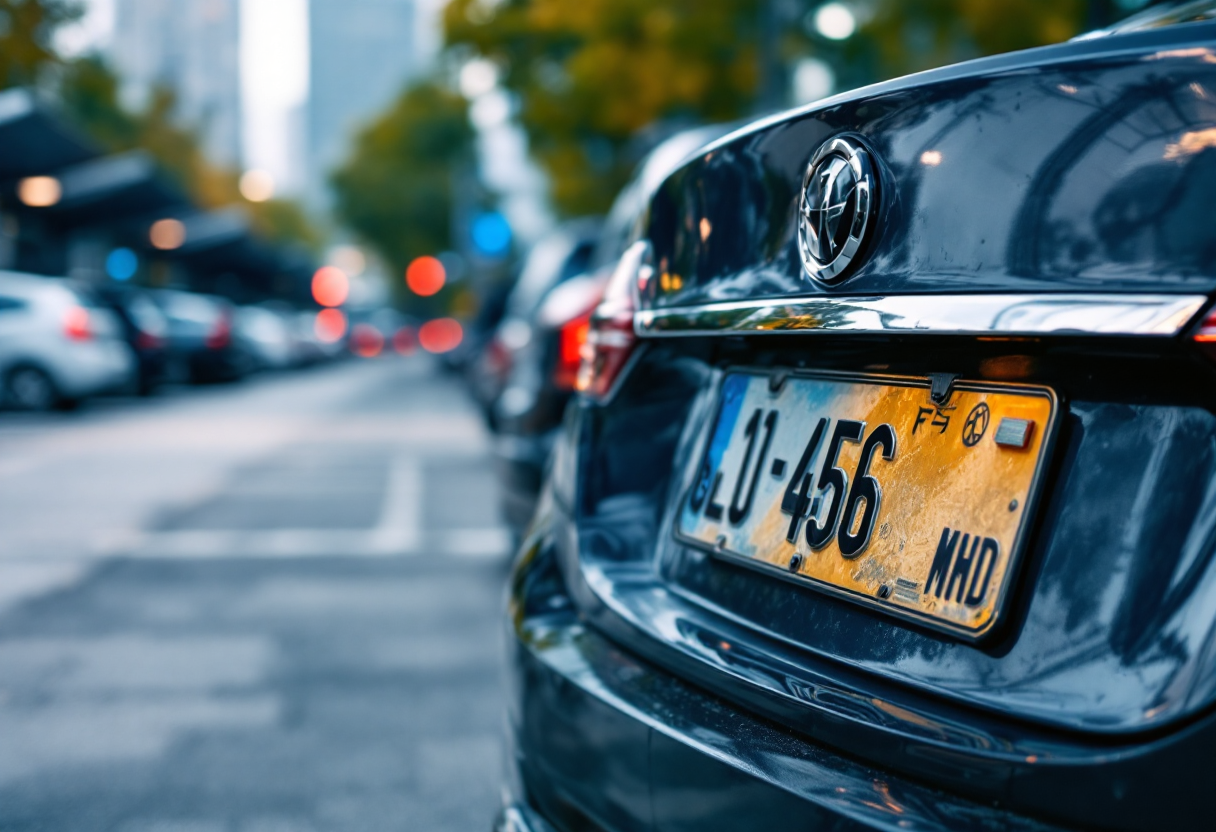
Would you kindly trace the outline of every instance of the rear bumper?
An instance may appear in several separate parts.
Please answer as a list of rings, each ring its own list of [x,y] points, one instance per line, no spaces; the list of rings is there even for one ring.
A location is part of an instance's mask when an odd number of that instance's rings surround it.
[[[665,830],[834,829],[935,830],[964,829],[1042,830],[1055,827],[960,799],[884,773],[835,754],[727,704],[631,656],[580,622],[572,611],[515,620],[512,630],[509,801],[496,830]]]

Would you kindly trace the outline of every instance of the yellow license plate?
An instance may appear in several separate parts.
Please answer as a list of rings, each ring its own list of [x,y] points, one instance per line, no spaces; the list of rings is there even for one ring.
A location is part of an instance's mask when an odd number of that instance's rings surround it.
[[[716,420],[678,517],[677,536],[713,553],[967,637],[977,638],[993,628],[1006,600],[1054,427],[1057,402],[1051,389],[958,381],[934,402],[927,379],[807,374],[786,377],[756,372],[733,372],[725,376]]]

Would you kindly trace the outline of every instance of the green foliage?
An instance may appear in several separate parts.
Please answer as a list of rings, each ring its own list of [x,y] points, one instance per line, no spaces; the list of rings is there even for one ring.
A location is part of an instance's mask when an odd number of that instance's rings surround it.
[[[641,128],[661,120],[708,122],[732,120],[752,109],[760,81],[759,43],[764,22],[764,4],[746,0],[507,0],[491,10],[483,0],[453,0],[444,12],[447,43],[463,45],[503,67],[505,84],[521,102],[521,121],[529,137],[531,150],[552,177],[554,203],[568,216],[604,211],[636,161],[629,142]]]
[[[0,88],[35,85],[41,81],[47,69],[60,63],[51,46],[51,39],[56,28],[79,18],[83,11],[79,0],[0,0]]]
[[[879,0],[871,9],[855,36],[839,46],[821,45],[822,54],[837,67],[840,80],[848,85],[869,83],[973,58],[1061,42],[1083,31],[1097,4],[1092,0]]]
[[[408,86],[391,107],[357,136],[351,156],[331,177],[338,217],[381,254],[398,275],[402,273],[413,258],[452,249],[451,224],[458,174],[471,162],[473,134],[467,118],[467,101],[435,82],[425,81]]]
[[[535,156],[550,175],[555,206],[567,216],[604,211],[636,160],[632,143],[640,129],[656,122],[724,122],[751,115],[761,108],[762,98],[771,107],[774,78],[778,94],[795,59],[815,56],[833,64],[840,87],[847,88],[969,58],[1062,41],[1082,31],[1096,9],[1111,10],[1111,0],[871,0],[849,3],[863,23],[855,35],[843,43],[820,38],[809,24],[820,3],[812,0],[450,0],[444,15],[447,45],[494,61],[503,69],[503,83],[520,101],[520,118]]]

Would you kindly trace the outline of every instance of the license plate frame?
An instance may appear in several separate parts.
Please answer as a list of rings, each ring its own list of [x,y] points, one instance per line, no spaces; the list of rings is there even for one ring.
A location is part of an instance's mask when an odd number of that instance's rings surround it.
[[[923,401],[919,408],[935,407],[939,417],[943,410],[932,402],[930,379],[923,377],[807,370],[791,371],[749,367],[735,367],[724,371],[715,387],[716,402],[695,446],[696,454],[688,460],[683,487],[673,524],[674,537],[681,543],[707,552],[716,557],[804,587],[845,599],[936,631],[950,634],[965,641],[979,641],[990,635],[1005,618],[1028,538],[1037,516],[1040,494],[1052,457],[1061,409],[1059,396],[1048,386],[958,379],[951,386],[945,408],[955,410],[959,401],[978,396],[983,403],[1000,398],[1006,402],[1037,403],[1039,416],[1032,424],[1031,443],[1016,452],[1033,456],[1028,478],[1017,488],[1020,497],[1017,521],[1010,540],[995,541],[1001,545],[991,557],[994,566],[1003,555],[999,576],[988,586],[995,585],[995,592],[979,624],[971,624],[910,606],[906,588],[887,585],[887,595],[861,591],[857,588],[781,566],[778,562],[738,551],[732,540],[723,546],[721,538],[712,542],[685,529],[685,522],[699,485],[705,486],[704,470],[708,464],[711,447],[723,417],[727,388],[732,377],[749,378],[748,384],[764,384],[782,394],[792,385],[820,383],[897,391]],[[999,426],[992,418],[985,421],[986,431],[977,441],[995,443],[998,430],[1009,419],[1002,419]],[[807,468],[814,475],[819,475],[827,442],[821,440]],[[961,597],[969,578],[965,575],[957,589],[952,585],[946,590],[947,604],[952,591]],[[808,556],[815,555],[802,540],[794,542],[794,550]],[[864,550],[848,559],[853,563],[863,564],[866,554]],[[842,419],[839,415],[828,415],[829,424],[834,425]],[[901,604],[892,599],[896,590],[904,592]],[[950,527],[945,527],[940,545],[945,546]],[[788,540],[770,544],[770,549],[779,550]],[[980,539],[978,532],[972,544],[972,558]],[[925,583],[925,596],[933,576],[932,571]],[[852,475],[854,466],[850,463],[842,466]],[[758,478],[761,464],[757,464],[753,479]],[[939,600],[942,586],[940,577],[937,582]],[[962,550],[966,552],[967,540],[964,536]],[[990,538],[985,537],[983,545],[986,550]],[[963,425],[958,423],[959,442]],[[764,428],[757,428],[755,435],[759,436]],[[933,562],[940,552],[928,558]],[[922,550],[920,561],[926,560]],[[836,557],[845,557],[839,550]],[[1005,431],[1007,441],[1011,432]]]

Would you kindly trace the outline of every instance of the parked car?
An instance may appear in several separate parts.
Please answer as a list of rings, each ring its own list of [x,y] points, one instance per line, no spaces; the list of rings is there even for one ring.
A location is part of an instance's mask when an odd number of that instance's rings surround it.
[[[478,356],[469,373],[470,384],[474,397],[482,407],[492,428],[497,426],[497,403],[522,352],[532,340],[533,326],[536,314],[547,293],[554,287],[586,272],[600,232],[601,221],[589,218],[564,223],[536,242],[531,249],[511,290],[501,302],[502,310],[488,338],[484,339]]]
[[[118,319],[83,288],[61,278],[51,278],[11,272],[0,272],[0,377],[3,381],[3,403],[8,408],[35,411],[72,407],[86,397],[115,390],[127,383],[135,369],[135,359],[123,339]]]
[[[1216,3],[1154,10],[1109,34],[967,63],[873,86],[757,123],[711,144],[662,182],[592,317],[576,405],[568,409],[543,494],[510,580],[509,778],[500,830],[1004,829],[1210,830],[1216,752],[1216,314],[1216,14]],[[1181,7],[1192,22],[1164,26]]]
[[[115,314],[121,326],[124,337],[136,359],[135,388],[140,395],[149,395],[165,380],[168,360],[168,321],[144,289],[126,286],[105,286],[91,288],[94,295]]]
[[[561,228],[552,238],[538,243],[510,299],[507,313],[486,355],[500,367],[501,380],[494,396],[491,422],[495,430],[495,457],[503,519],[518,539],[535,512],[545,469],[566,407],[576,387],[577,375],[593,309],[601,298],[605,284],[628,243],[648,199],[665,177],[700,147],[728,132],[724,126],[708,126],[681,132],[660,143],[639,165],[634,177],[616,198],[605,222],[586,222]]]
[[[285,315],[276,310],[255,305],[250,305],[237,308],[234,317],[235,338],[249,358],[252,370],[280,370],[295,365],[297,349],[294,316]]]
[[[168,320],[170,375],[175,380],[199,383],[238,380],[252,369],[252,360],[247,349],[233,334],[235,309],[231,303],[220,297],[177,290],[154,290],[151,295]]]

